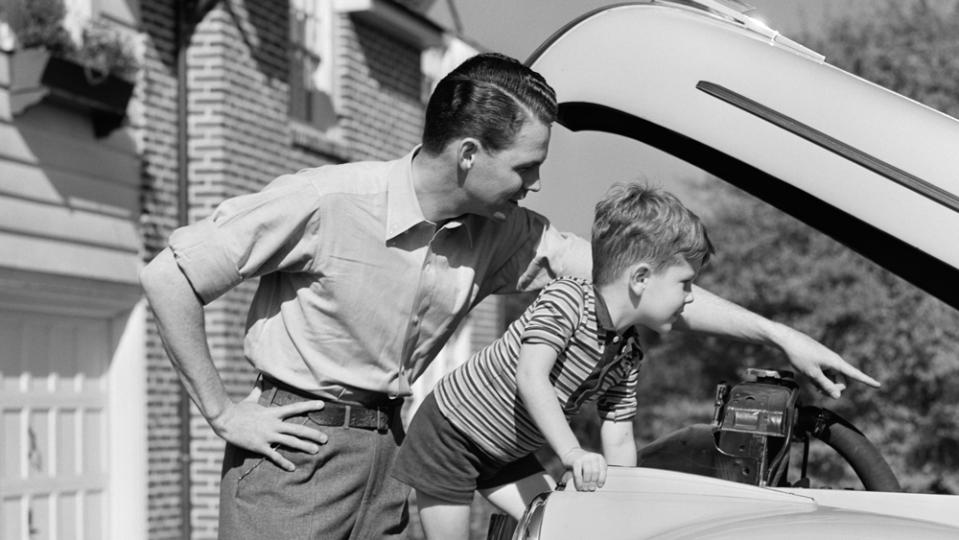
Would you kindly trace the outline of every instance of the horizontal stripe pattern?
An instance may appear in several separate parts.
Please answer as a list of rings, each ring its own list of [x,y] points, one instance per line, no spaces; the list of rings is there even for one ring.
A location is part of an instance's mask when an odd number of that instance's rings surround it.
[[[614,343],[616,334],[601,327],[597,320],[595,291],[591,283],[582,279],[565,277],[550,283],[518,320],[512,323],[502,337],[473,356],[469,361],[446,376],[436,385],[435,394],[440,409],[447,418],[493,458],[503,462],[513,461],[542,447],[546,441],[518,397],[516,374],[520,348],[524,344],[544,344],[557,351],[557,359],[549,375],[559,403],[568,418],[578,413],[586,403],[596,402],[601,418],[618,421],[632,418],[636,413],[636,392],[642,353],[632,333]]]

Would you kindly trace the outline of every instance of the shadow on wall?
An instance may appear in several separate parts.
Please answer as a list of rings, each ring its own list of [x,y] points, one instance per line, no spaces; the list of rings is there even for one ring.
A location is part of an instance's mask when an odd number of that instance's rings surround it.
[[[26,110],[14,118],[13,127],[25,146],[23,151],[31,166],[24,172],[25,180],[31,181],[31,188],[19,195],[45,203],[58,205],[72,211],[83,211],[94,215],[114,217],[135,224],[139,216],[140,165],[135,142],[128,129],[117,129],[104,138],[95,138],[90,117],[86,112],[69,107],[43,102]],[[96,242],[95,236],[85,241]],[[109,242],[121,240],[113,237]]]

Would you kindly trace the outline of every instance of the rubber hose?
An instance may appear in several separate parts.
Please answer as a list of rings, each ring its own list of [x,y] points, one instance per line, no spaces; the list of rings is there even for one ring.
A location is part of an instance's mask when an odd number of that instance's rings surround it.
[[[883,457],[867,438],[856,430],[841,423],[831,423],[815,436],[832,448],[850,464],[863,484],[867,491],[901,492],[902,488],[893,472]]]

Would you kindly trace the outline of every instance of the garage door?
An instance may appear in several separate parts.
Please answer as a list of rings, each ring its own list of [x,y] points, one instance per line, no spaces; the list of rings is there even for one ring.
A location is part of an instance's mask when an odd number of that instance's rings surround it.
[[[108,485],[107,376],[111,346],[111,327],[108,320],[79,316],[64,316],[0,310],[0,443],[0,537],[6,540],[63,539],[92,540],[107,536]]]

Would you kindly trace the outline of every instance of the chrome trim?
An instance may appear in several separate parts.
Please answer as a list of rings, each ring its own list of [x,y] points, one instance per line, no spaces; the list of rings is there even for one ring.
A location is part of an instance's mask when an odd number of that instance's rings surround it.
[[[865,168],[954,211],[959,212],[959,197],[941,188],[892,165],[878,158],[799,121],[718,84],[706,81],[699,81],[696,86],[701,91],[781,128]]]
[[[541,537],[543,524],[547,501],[552,492],[545,492],[538,495],[532,500],[524,513],[515,530],[513,535],[512,540],[539,540]]]

